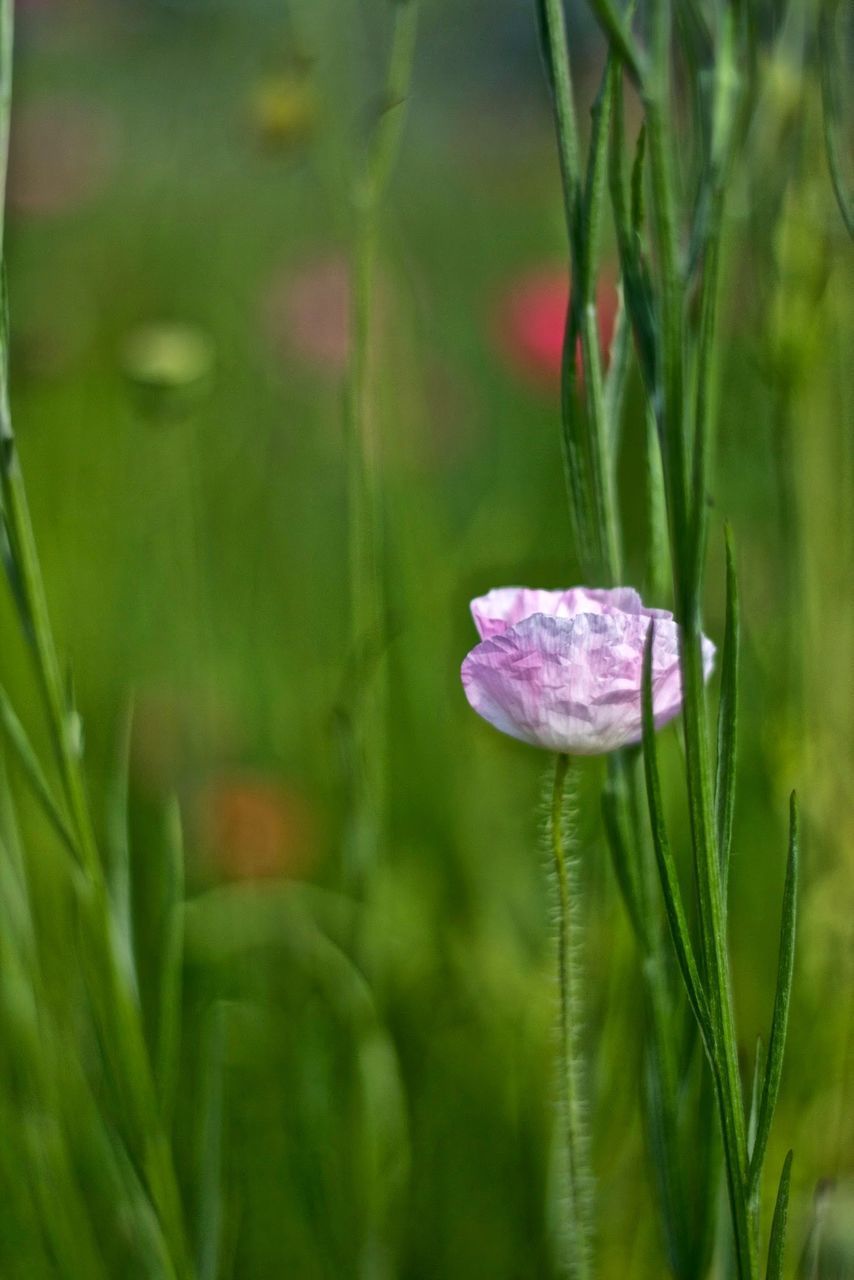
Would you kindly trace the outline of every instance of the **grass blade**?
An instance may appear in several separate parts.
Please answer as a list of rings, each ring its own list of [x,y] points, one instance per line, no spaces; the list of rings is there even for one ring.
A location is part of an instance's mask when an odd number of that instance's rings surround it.
[[[222,1253],[223,1223],[223,1170],[225,1071],[227,1020],[227,1005],[220,1000],[212,1006],[207,1017],[203,1039],[204,1051],[200,1056],[201,1078],[198,1142],[197,1268],[199,1280],[218,1280]]]
[[[168,807],[165,819],[164,861],[162,871],[162,909],[161,956],[158,989],[156,1060],[156,1075],[162,1110],[167,1126],[172,1110],[180,1050],[183,951],[183,906],[184,884],[183,841],[178,802],[174,798]]]
[[[767,1143],[779,1090],[785,1044],[794,965],[799,861],[799,822],[797,798],[793,791],[790,801],[790,828],[788,861],[783,899],[777,983],[765,1074],[757,1124],[756,1139],[751,1158],[748,1176],[748,1193],[751,1200],[757,1192]]]
[[[610,0],[591,0],[591,7],[613,52],[620,58],[633,81],[640,87],[643,83],[645,71],[645,61],[642,51],[637,45],[631,32],[624,19],[615,9]]]
[[[608,777],[602,792],[602,807],[603,823],[618,885],[636,938],[642,950],[646,950],[649,923],[644,917],[639,879],[639,865],[635,845],[631,837],[631,818],[626,791],[626,763],[617,753],[608,758]]]
[[[8,742],[14,753],[30,787],[44,814],[66,848],[79,865],[80,860],[76,842],[60,806],[54,797],[32,745],[4,689],[0,685],[0,720]]]
[[[758,1036],[757,1041],[751,1093],[751,1101],[748,1122],[748,1152],[751,1153],[755,1145],[757,1131],[762,1089],[765,1073],[766,1058],[762,1039]]]
[[[130,751],[133,719],[133,707],[130,703],[123,719],[116,758],[107,791],[107,807],[108,885],[117,940],[128,981],[136,989],[138,985],[134,948],[130,843],[128,825]]]
[[[614,329],[608,355],[608,366],[604,386],[604,404],[610,457],[616,461],[621,432],[624,399],[631,357],[631,325],[626,306],[622,282],[618,288],[618,306]]]
[[[656,338],[651,285],[649,275],[640,253],[636,216],[641,216],[638,200],[637,179],[642,168],[645,151],[645,129],[639,135],[632,172],[633,194],[630,201],[622,160],[626,149],[622,80],[618,74],[612,84],[611,134],[609,158],[609,187],[621,269],[623,294],[634,337],[640,370],[648,396],[654,394],[656,361]]]
[[[854,237],[854,198],[847,188],[843,170],[840,136],[844,131],[844,113],[842,103],[842,91],[837,65],[840,60],[837,50],[837,34],[836,27],[843,9],[838,0],[823,0],[819,27],[819,56],[821,75],[825,147],[832,184],[842,218],[850,236]]]
[[[791,1149],[786,1156],[781,1175],[772,1223],[769,1247],[766,1280],[781,1280],[787,1220],[791,1170],[793,1154]]]
[[[685,915],[678,878],[666,830],[661,794],[653,713],[651,674],[655,624],[651,624],[647,636],[644,658],[642,696],[643,726],[643,750],[648,802],[654,845],[669,926],[680,969],[692,1010],[711,1054],[713,1047],[711,1021],[696,962]]]
[[[727,889],[734,807],[738,716],[738,684],[740,641],[740,606],[731,535],[728,525],[726,531],[726,619],[721,671],[721,685],[717,729],[717,755],[715,789],[716,815],[716,834],[721,870],[722,899],[725,905]]]

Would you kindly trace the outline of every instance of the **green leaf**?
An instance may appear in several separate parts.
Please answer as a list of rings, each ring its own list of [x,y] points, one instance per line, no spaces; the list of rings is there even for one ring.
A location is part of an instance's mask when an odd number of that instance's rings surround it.
[[[545,0],[534,0],[535,16],[538,38],[539,48],[544,70],[551,95],[555,94],[555,86],[554,67],[549,37],[549,31],[546,11]]]
[[[651,284],[648,271],[640,253],[639,240],[631,217],[623,163],[626,146],[624,123],[622,81],[618,74],[612,83],[611,138],[609,160],[609,185],[622,274],[622,288],[627,311],[630,318],[642,377],[649,398],[655,393],[656,335]],[[638,154],[645,146],[639,137],[633,172],[638,169]]]
[[[646,126],[642,124],[638,134],[634,159],[631,174],[631,224],[633,235],[639,240],[642,230],[644,218],[643,176],[646,136]]]
[[[655,851],[670,931],[680,969],[691,1007],[709,1052],[713,1057],[713,1035],[708,1007],[701,983],[686,920],[678,878],[666,830],[658,768],[651,681],[654,623],[649,626],[644,655],[642,697],[643,725],[643,749],[648,803]]]
[[[793,1151],[789,1150],[783,1165],[773,1217],[769,1246],[766,1280],[781,1280],[788,1211],[789,1192]]]
[[[756,1139],[751,1158],[748,1176],[748,1196],[752,1199],[758,1189],[766,1147],[778,1094],[783,1062],[794,965],[799,863],[799,819],[796,795],[793,791],[790,801],[790,827],[788,860],[783,899],[776,991],[765,1074],[757,1124]]]
[[[646,580],[651,600],[658,604],[663,604],[668,587],[670,562],[668,536],[666,501],[661,451],[659,446],[657,426],[651,400],[647,399],[645,417],[645,489],[647,540],[647,559]]]
[[[751,1101],[748,1122],[748,1155],[752,1152],[756,1139],[762,1088],[765,1072],[765,1054],[762,1039],[758,1036],[757,1041],[751,1093]]]
[[[842,218],[850,236],[854,237],[854,198],[847,188],[842,169],[842,149],[839,136],[846,129],[842,99],[842,93],[838,65],[841,60],[838,53],[837,25],[842,8],[838,0],[823,0],[819,25],[819,57],[821,76],[825,146],[829,170],[834,191]]]
[[[590,498],[593,489],[587,435],[582,407],[577,393],[576,352],[579,331],[574,308],[570,305],[567,316],[562,361],[561,400],[561,416],[563,455],[574,541],[579,561],[585,574],[591,571],[598,557],[595,507]]]
[[[167,808],[164,824],[164,857],[161,875],[161,923],[157,1018],[156,1077],[162,1112],[167,1122],[171,1114],[178,1071],[182,1010],[184,859],[180,812],[177,800],[173,799]]]
[[[199,1280],[219,1280],[223,1233],[223,1160],[225,1093],[225,1066],[228,1005],[218,1000],[210,1007],[202,1034],[202,1050],[200,1054],[199,1111],[197,1149],[197,1268]]]
[[[14,753],[29,785],[44,814],[77,865],[80,861],[77,844],[60,806],[54,797],[50,786],[46,779],[37,756],[21,723],[4,689],[0,685],[0,720],[8,742]]]
[[[130,754],[133,717],[133,707],[130,703],[123,719],[116,757],[107,790],[106,836],[109,859],[108,866],[108,884],[117,945],[129,980],[135,989],[138,984],[134,952],[130,845],[128,823]]]
[[[638,859],[635,843],[632,839],[632,826],[627,793],[626,764],[618,752],[608,758],[608,777],[602,793],[602,809],[604,826],[617,880],[635,935],[643,948],[648,929],[648,922],[643,918],[640,893]]]
[[[613,100],[613,81],[620,75],[618,66],[611,57],[607,63],[591,111],[591,133],[583,201],[583,244],[579,246],[582,302],[589,304],[594,300],[595,270],[601,232],[607,164],[610,117]]]
[[[721,670],[721,685],[717,729],[717,758],[715,788],[716,812],[716,834],[721,870],[722,897],[725,905],[730,860],[735,788],[738,716],[738,685],[740,638],[740,607],[731,534],[728,525],[725,532],[726,542],[726,618]]]
[[[613,51],[624,64],[631,78],[638,86],[642,85],[645,73],[645,58],[623,16],[618,13],[610,0],[591,0],[591,7]]]
[[[608,355],[608,365],[604,388],[604,403],[610,453],[612,460],[616,461],[621,432],[625,394],[631,355],[631,324],[626,306],[623,287],[621,282],[618,288],[618,304],[616,318]]]

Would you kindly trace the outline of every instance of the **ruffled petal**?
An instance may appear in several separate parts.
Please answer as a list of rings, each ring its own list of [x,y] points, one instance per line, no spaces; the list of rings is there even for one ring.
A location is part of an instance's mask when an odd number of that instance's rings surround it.
[[[644,609],[635,592],[623,600],[638,607],[628,610],[611,609],[614,592],[584,592],[586,605],[597,602],[606,606],[601,612],[574,612],[566,618],[555,612],[533,614],[490,634],[466,656],[461,673],[466,696],[473,709],[502,732],[536,746],[577,755],[601,754],[641,740],[641,680],[646,634],[652,618],[656,619],[652,675],[655,721],[659,727],[678,714],[682,702],[678,628],[669,615]],[[704,664],[708,675],[713,664],[714,645],[704,640]],[[500,601],[508,605],[507,616],[527,602],[519,599],[523,589],[517,589],[517,599]],[[558,608],[569,607],[568,593],[541,593],[565,598]]]
[[[564,618],[584,613],[593,614],[623,614],[670,619],[673,615],[666,611],[646,608],[638,594],[633,588],[595,589],[577,587],[566,590],[545,590],[513,586],[493,590],[471,601],[472,616],[481,639],[486,639],[503,631],[536,614]]]

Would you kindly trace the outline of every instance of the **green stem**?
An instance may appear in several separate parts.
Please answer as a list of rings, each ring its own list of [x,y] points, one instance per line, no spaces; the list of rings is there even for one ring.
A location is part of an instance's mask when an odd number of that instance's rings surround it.
[[[739,1277],[743,1280],[753,1280],[758,1273],[747,1196],[747,1149],[742,1090],[739,1072],[720,868],[715,836],[704,683],[700,634],[687,629],[683,641],[684,718],[690,810],[706,968],[707,995],[714,1033],[715,1049],[713,1067],[722,1133]]]
[[[588,1142],[585,1126],[579,1030],[581,1000],[579,975],[577,971],[577,942],[573,936],[574,892],[572,859],[567,854],[564,832],[564,790],[570,762],[568,755],[559,754],[556,758],[550,822],[551,849],[558,904],[558,967],[560,1014],[560,1039],[559,1052],[561,1107],[565,1163],[568,1181],[569,1220],[567,1229],[568,1269],[571,1280],[589,1280],[592,1274],[590,1255],[592,1237],[591,1204],[592,1177],[589,1165]]]
[[[620,73],[615,55],[610,56],[594,107],[590,157],[586,179],[582,181],[565,17],[561,0],[542,0],[545,38],[552,75],[555,122],[570,255],[572,296],[564,348],[562,402],[570,500],[582,569],[588,578],[606,585],[615,585],[620,578],[620,547],[614,472],[609,443],[612,434],[607,417],[595,292],[595,264],[603,211],[607,164],[607,150],[613,79]],[[575,399],[576,338],[581,341],[587,414],[583,423]]]
[[[669,0],[656,0],[651,16],[652,74],[645,95],[652,196],[652,212],[659,254],[661,343],[656,407],[665,471],[677,616],[683,627],[682,665],[688,789],[708,999],[712,1022],[714,1050],[711,1064],[715,1079],[740,1280],[755,1280],[757,1267],[746,1192],[746,1135],[738,1062],[719,860],[715,835],[711,763],[709,754],[702,650],[701,613],[701,565],[697,558],[697,512],[692,510],[688,480],[689,411],[685,396],[684,331],[684,289],[677,242],[675,186],[672,163],[675,145],[668,128],[671,16]],[[713,322],[717,256],[715,251],[707,294],[707,323]],[[700,441],[699,478],[702,482],[706,445]],[[711,350],[711,327],[705,335],[704,361]],[[701,385],[706,386],[707,369],[704,365]],[[701,413],[707,410],[701,398]]]
[[[375,270],[381,202],[400,142],[413,63],[419,0],[403,0],[397,5],[382,111],[372,137],[364,169],[354,191],[355,221],[351,310],[351,352],[347,396],[349,475],[350,638],[353,660],[356,666],[356,689],[352,709],[354,742],[351,846],[349,876],[354,892],[361,893],[376,858],[383,818],[386,741],[385,724],[386,699],[382,669],[384,642],[384,611],[378,433],[372,403],[370,356],[374,319]]]
[[[613,807],[614,830],[610,841],[623,896],[641,959],[641,972],[648,1023],[648,1048],[651,1076],[650,1087],[646,1093],[646,1127],[649,1149],[657,1175],[663,1228],[672,1270],[677,1277],[690,1275],[691,1242],[686,1238],[687,1202],[679,1143],[679,1073],[674,1040],[674,999],[667,980],[668,965],[666,940],[655,898],[654,871],[650,864],[651,851],[641,829],[640,781],[628,752],[619,752],[610,757],[608,787]],[[627,867],[624,876],[619,874],[620,863]],[[621,849],[615,849],[615,840],[620,841]]]
[[[184,1234],[182,1210],[168,1142],[162,1128],[139,1006],[121,973],[105,881],[86,794],[73,707],[69,703],[55,644],[27,498],[12,431],[8,389],[8,337],[4,313],[0,367],[0,474],[4,518],[26,625],[30,638],[54,749],[86,880],[79,895],[85,946],[92,948],[89,988],[104,1048],[116,1068],[118,1090],[131,1121],[131,1130],[151,1197],[172,1250],[177,1275],[191,1275]],[[0,206],[4,203],[12,61],[12,0],[3,0],[0,16],[0,78]]]

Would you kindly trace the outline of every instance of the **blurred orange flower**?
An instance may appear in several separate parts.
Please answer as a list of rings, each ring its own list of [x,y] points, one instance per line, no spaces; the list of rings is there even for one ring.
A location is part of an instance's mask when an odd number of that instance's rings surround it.
[[[197,816],[200,841],[206,857],[214,869],[229,879],[261,879],[279,876],[300,877],[308,873],[316,861],[317,853],[316,825],[312,811],[305,798],[293,789],[258,774],[226,774],[202,789],[198,797]]]

